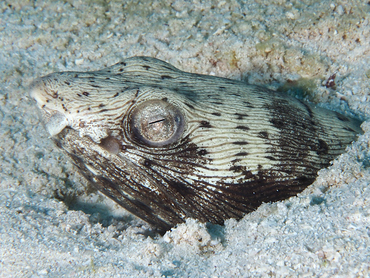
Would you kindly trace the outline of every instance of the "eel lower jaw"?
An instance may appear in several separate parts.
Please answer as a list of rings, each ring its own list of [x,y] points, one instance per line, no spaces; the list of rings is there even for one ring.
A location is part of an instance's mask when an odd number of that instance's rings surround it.
[[[35,100],[39,110],[42,121],[46,129],[52,137],[61,132],[64,128],[68,126],[69,124],[67,117],[62,113],[58,111],[50,109],[46,107],[47,99],[43,96],[42,92],[37,83],[33,83],[30,87],[30,97]]]
[[[42,117],[45,127],[51,136],[54,136],[60,133],[63,129],[69,125],[68,122],[67,118],[62,113],[55,111],[53,112],[55,113],[49,113],[42,110]]]

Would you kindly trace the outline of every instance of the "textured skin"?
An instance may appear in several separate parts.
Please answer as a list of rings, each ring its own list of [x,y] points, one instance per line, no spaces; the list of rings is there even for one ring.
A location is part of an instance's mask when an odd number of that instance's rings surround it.
[[[67,152],[83,175],[103,193],[134,214],[162,230],[166,230],[190,217],[209,222],[221,224],[228,218],[239,218],[257,208],[261,203],[285,199],[302,191],[315,180],[318,170],[329,165],[330,161],[343,152],[348,144],[356,138],[356,134],[361,133],[360,122],[331,111],[320,108],[274,91],[232,80],[183,72],[160,60],[146,57],[133,57],[106,69],[93,72],[72,72],[54,73],[36,80],[31,86],[31,95],[42,109],[46,126],[58,146]],[[162,100],[177,108],[183,116],[183,130],[175,142],[161,146],[149,146],[134,134],[131,121],[133,109],[148,100]]]

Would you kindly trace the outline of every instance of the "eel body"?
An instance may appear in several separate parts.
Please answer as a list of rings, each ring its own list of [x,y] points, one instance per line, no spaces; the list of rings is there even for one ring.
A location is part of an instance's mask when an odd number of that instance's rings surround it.
[[[133,57],[105,69],[91,72],[68,72],[54,73],[35,80],[31,85],[30,94],[36,101],[42,112],[45,125],[56,144],[70,156],[81,173],[100,191],[134,214],[161,230],[166,230],[190,217],[206,222],[221,224],[228,218],[240,219],[243,215],[256,209],[261,203],[285,199],[302,191],[315,180],[318,170],[328,166],[331,160],[343,152],[348,144],[361,132],[359,121],[265,88],[223,78],[183,72],[164,62],[150,57]]]

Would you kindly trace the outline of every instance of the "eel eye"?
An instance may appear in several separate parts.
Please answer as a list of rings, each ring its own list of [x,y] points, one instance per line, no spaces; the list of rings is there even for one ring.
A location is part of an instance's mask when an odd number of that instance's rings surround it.
[[[173,143],[179,139],[183,133],[185,124],[183,115],[177,107],[163,100],[150,100],[142,103],[132,110],[129,117],[129,121],[130,127],[136,139],[149,146],[156,147],[161,147]]]

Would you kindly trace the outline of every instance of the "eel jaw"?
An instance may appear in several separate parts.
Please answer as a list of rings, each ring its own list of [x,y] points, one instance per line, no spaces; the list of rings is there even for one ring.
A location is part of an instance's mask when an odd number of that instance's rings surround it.
[[[63,129],[69,125],[68,122],[67,118],[62,113],[55,111],[52,114],[44,110],[46,109],[42,109],[42,117],[45,127],[51,136],[54,136],[60,133]]]
[[[45,90],[43,90],[44,86],[40,80],[37,80],[30,85],[29,94],[31,98],[35,100],[40,112],[42,121],[46,129],[52,137],[61,132],[64,128],[68,126],[69,124],[67,117],[62,113],[58,111],[51,109],[50,110],[47,106],[48,99],[45,95]]]

